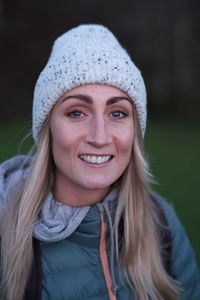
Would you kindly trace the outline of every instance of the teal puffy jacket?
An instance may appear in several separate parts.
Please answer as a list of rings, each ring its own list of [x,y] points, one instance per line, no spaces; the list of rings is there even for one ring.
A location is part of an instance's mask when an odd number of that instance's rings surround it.
[[[91,208],[83,221],[74,233],[68,238],[55,243],[41,243],[42,268],[43,272],[42,289],[42,300],[97,300],[108,300],[110,299],[100,258],[99,247],[100,242],[101,222],[100,213],[97,204]],[[184,290],[180,298],[182,300],[200,300],[200,283],[199,272],[196,265],[193,251],[183,228],[170,206],[162,200],[159,200],[163,208],[168,221],[171,226],[172,243],[171,256],[171,260],[169,268],[171,277],[180,282],[181,286]],[[116,298],[122,300],[134,299],[134,296],[126,283],[123,272],[120,272],[121,280],[118,275],[117,265],[115,260],[115,278],[118,288]],[[108,259],[110,262],[110,253],[109,230],[107,230],[107,236],[108,244],[107,251]],[[105,214],[107,225],[109,229],[108,219]]]
[[[41,244],[41,251],[43,275],[42,300],[59,300],[63,299],[78,300],[110,300],[99,251],[101,231],[101,220],[99,208],[95,204],[89,211],[84,220],[73,234],[67,239],[54,243],[49,244],[45,243]],[[115,259],[115,275],[118,286],[117,299],[132,299],[132,295],[130,290],[127,285],[123,286],[117,274],[116,263]],[[108,243],[107,251],[108,261],[110,261],[111,246],[109,240],[109,229],[106,234]],[[106,217],[107,228],[109,228],[108,220]],[[122,271],[121,275],[124,280],[124,278]]]

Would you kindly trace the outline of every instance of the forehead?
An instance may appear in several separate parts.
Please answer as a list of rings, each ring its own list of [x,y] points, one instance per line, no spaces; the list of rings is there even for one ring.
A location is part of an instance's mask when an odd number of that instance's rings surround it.
[[[84,85],[76,87],[65,93],[64,94],[59,100],[61,101],[66,98],[64,97],[80,94],[87,95],[94,99],[99,100],[105,99],[106,101],[108,98],[117,97],[125,97],[129,99],[129,98],[126,93],[115,87],[109,85],[101,84],[87,84],[85,85]]]

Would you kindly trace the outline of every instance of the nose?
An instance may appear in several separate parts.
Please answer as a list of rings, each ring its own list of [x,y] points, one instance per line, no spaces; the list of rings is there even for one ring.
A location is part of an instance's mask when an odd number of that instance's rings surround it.
[[[91,144],[96,147],[100,147],[108,145],[112,143],[112,136],[107,123],[106,125],[106,122],[103,117],[97,117],[99,118],[94,118],[89,126],[87,135],[86,140],[89,144]]]

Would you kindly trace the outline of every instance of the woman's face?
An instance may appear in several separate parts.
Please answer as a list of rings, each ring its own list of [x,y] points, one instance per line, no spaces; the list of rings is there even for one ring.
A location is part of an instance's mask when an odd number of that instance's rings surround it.
[[[133,111],[131,102],[126,94],[120,90],[111,86],[96,84],[89,84],[74,88],[62,96],[53,108],[50,120],[50,129],[52,141],[52,151],[56,169],[56,184],[64,189],[67,193],[75,190],[83,191],[100,190],[104,191],[121,176],[129,163],[134,136]]]

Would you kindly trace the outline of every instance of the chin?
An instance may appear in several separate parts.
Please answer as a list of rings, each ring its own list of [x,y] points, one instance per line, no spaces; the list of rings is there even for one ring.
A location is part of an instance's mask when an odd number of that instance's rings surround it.
[[[106,182],[102,183],[98,182],[99,183],[95,182],[91,182],[93,183],[89,183],[84,185],[85,187],[85,188],[93,190],[97,189],[95,190],[103,189],[101,190],[105,189],[109,188],[109,187],[112,183],[109,184],[108,182],[104,183]]]

